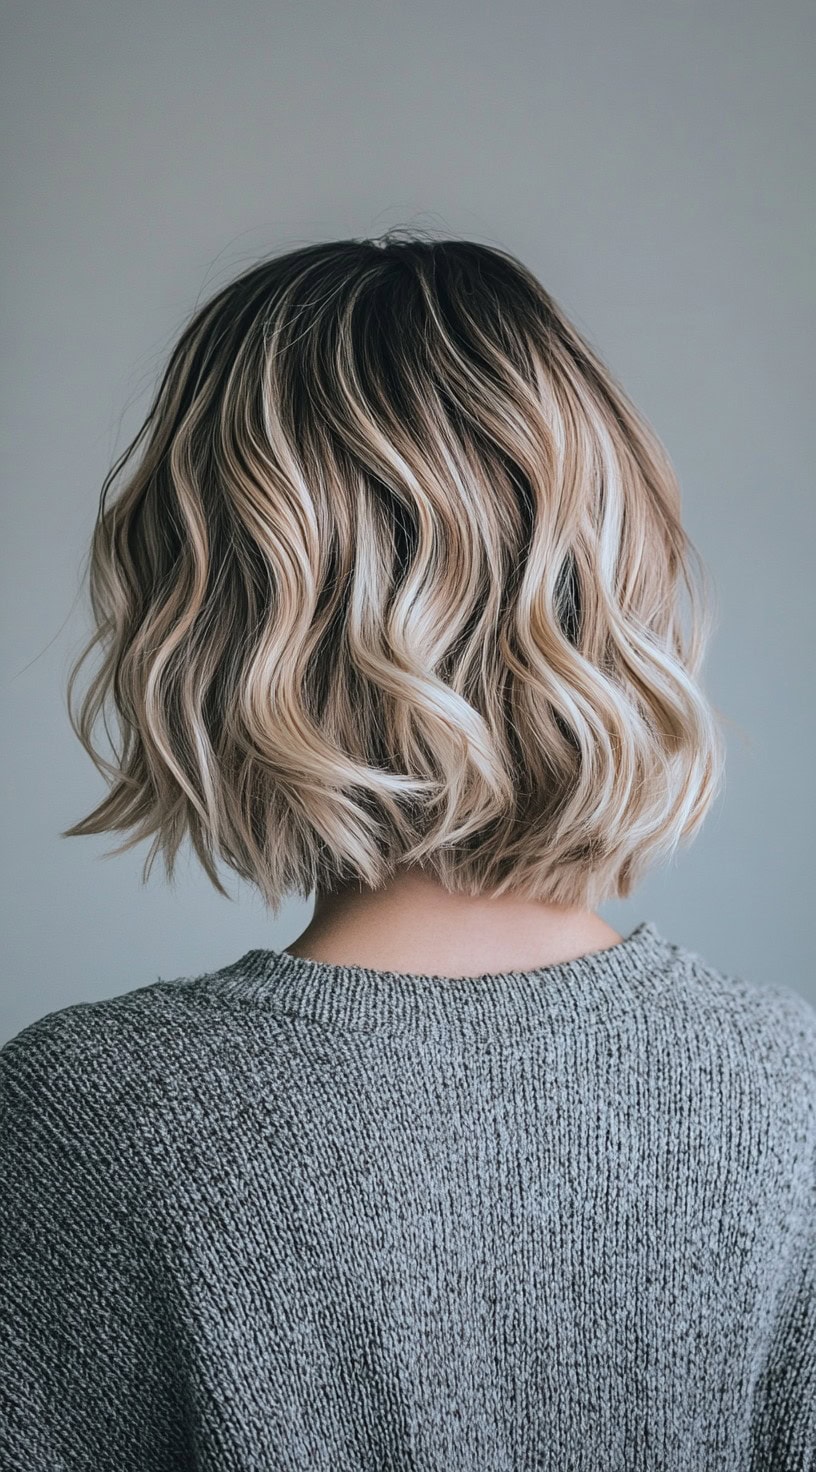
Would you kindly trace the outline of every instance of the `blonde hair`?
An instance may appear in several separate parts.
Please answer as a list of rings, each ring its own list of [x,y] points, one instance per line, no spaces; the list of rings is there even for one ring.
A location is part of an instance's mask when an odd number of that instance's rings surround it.
[[[111,787],[103,801],[63,836],[133,830],[117,854],[152,836],[143,879],[161,850],[169,878],[186,834],[219,893],[218,859],[257,886],[274,911],[286,895],[356,883],[378,888],[403,865],[418,865],[452,891],[504,894],[584,907],[628,894],[645,868],[696,833],[718,789],[724,753],[719,724],[696,679],[712,620],[703,565],[680,524],[678,484],[664,449],[600,359],[529,270],[508,252],[464,240],[434,240],[393,231],[381,238],[314,244],[253,265],[197,311],[179,338],[141,431],[106,476],[90,551],[90,597],[97,629],[71,670],[67,696],[71,725]],[[92,729],[111,701],[122,733],[114,765],[94,749]],[[77,673],[96,644],[104,657],[76,715],[72,706]],[[115,500],[109,491],[128,467]]]

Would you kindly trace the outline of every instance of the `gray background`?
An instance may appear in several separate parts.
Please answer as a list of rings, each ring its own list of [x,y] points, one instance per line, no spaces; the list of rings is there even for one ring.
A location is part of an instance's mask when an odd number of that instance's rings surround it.
[[[253,946],[288,944],[308,921],[311,903],[293,900],[274,922],[255,893],[224,869],[233,902],[219,897],[189,858],[173,891],[158,865],[145,889],[139,877],[147,846],[105,859],[118,839],[59,839],[105,790],[66,722],[63,684],[88,627],[81,573],[103,474],[140,422],[167,352],[195,302],[266,251],[411,224],[507,246],[528,262],[604,355],[664,439],[682,480],[687,524],[713,574],[720,608],[705,681],[729,721],[727,786],[697,842],[604,915],[621,930],[649,917],[669,936],[755,982],[788,985],[816,1000],[811,940],[812,696],[814,494],[813,327],[814,15],[810,1],[687,3],[433,3],[270,4],[196,0],[25,0],[5,12],[1,117],[5,154],[3,257],[4,395],[4,877],[3,1037],[50,1010],[225,964]]]

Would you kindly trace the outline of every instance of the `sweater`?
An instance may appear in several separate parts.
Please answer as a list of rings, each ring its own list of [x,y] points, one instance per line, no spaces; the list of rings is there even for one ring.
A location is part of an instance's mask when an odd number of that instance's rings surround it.
[[[816,1012],[800,994],[724,974],[644,921],[612,947],[534,970],[455,978],[381,971],[254,949],[218,971],[146,984],[117,997],[70,1005],[29,1025],[0,1050],[2,1092],[0,1298],[0,1466],[3,1472],[677,1472],[803,1472],[816,1466]]]

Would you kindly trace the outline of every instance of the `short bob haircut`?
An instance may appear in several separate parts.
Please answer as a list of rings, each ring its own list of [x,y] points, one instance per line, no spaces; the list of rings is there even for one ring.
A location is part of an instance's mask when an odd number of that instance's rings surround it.
[[[275,912],[287,893],[382,885],[403,866],[417,866],[453,892],[506,894],[584,908],[628,893],[647,866],[696,833],[720,785],[724,744],[717,715],[696,680],[713,619],[707,571],[680,524],[678,483],[663,447],[600,359],[528,268],[503,249],[393,229],[381,237],[314,244],[256,263],[211,297],[180,334],[141,431],[105,477],[89,558],[95,633],[70,671],[68,707],[72,727],[110,786],[104,801],[62,836],[133,830],[116,854],[152,836],[143,882],[161,851],[169,879],[186,834],[219,893],[218,859],[256,886]],[[82,663],[98,643],[104,660],[75,715],[73,686]],[[116,764],[95,751],[91,733],[101,712]],[[120,745],[109,735],[109,698],[121,729]]]

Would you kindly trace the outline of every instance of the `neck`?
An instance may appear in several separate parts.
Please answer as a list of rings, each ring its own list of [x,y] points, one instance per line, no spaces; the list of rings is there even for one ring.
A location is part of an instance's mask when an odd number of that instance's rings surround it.
[[[404,870],[377,891],[359,885],[317,895],[311,924],[286,949],[290,955],[338,965],[357,965],[391,972],[459,977],[555,965],[616,944],[622,937],[596,914],[588,910],[523,899],[511,894],[493,898],[449,893],[437,880],[417,870]]]

